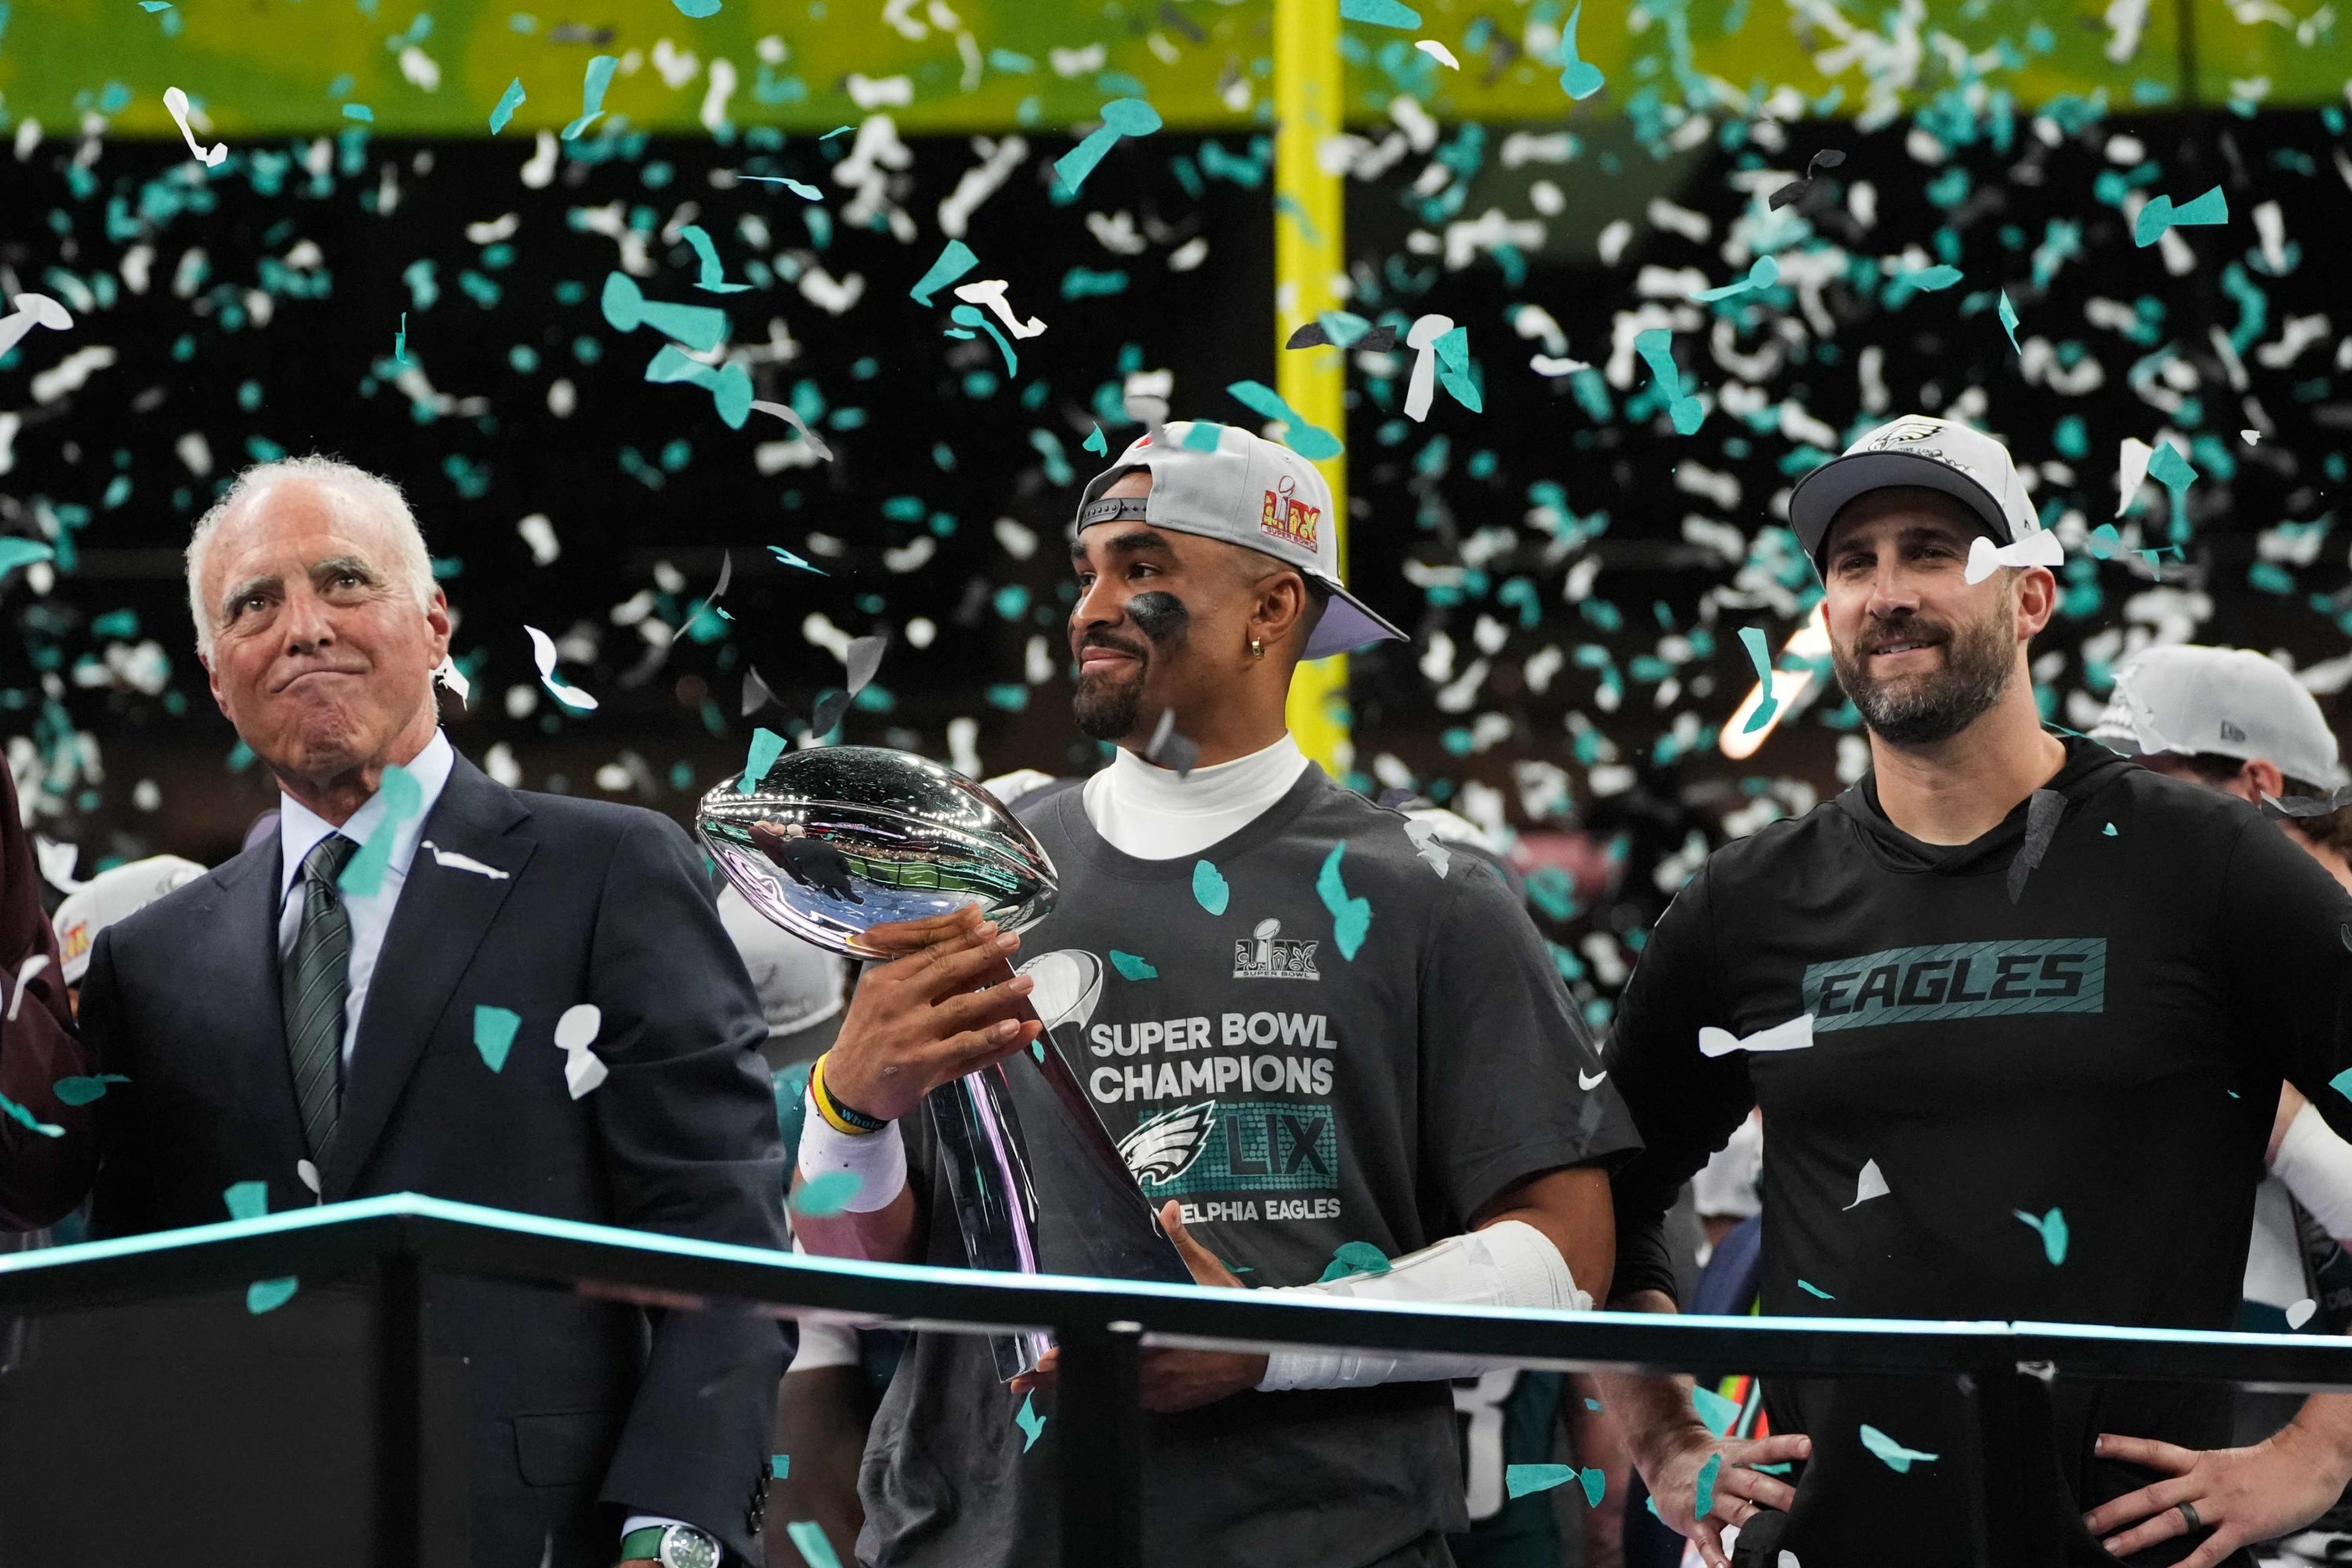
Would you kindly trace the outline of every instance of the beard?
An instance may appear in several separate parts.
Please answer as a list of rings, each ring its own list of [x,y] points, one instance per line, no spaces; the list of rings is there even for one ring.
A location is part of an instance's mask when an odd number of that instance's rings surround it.
[[[1127,675],[1081,674],[1076,680],[1073,706],[1074,720],[1082,733],[1099,741],[1113,743],[1135,732],[1139,719],[1149,654],[1122,642],[1115,646],[1139,655]]]
[[[1866,622],[1853,649],[1832,646],[1832,664],[1840,683],[1873,732],[1891,743],[1915,746],[1941,742],[1960,731],[2000,700],[2016,671],[2014,601],[2004,594],[1993,611],[1981,620],[1948,629],[1915,616]],[[1942,667],[1933,671],[1879,680],[1867,674],[1870,646],[1914,640],[1943,647]]]

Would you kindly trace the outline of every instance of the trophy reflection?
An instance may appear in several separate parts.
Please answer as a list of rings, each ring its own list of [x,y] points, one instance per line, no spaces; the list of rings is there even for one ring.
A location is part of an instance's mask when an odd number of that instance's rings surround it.
[[[703,797],[697,829],[726,877],[757,910],[797,936],[855,958],[880,957],[862,942],[868,927],[975,907],[1007,931],[1035,924],[1053,909],[1057,875],[1043,847],[989,794],[947,768],[908,752],[836,745],[782,753],[759,780],[726,780]],[[1036,983],[1026,1005],[1045,1029],[1031,1049],[935,1089],[925,1100],[936,1165],[946,1176],[969,1267],[1189,1283],[1190,1276],[1067,1063],[1102,993],[1101,967],[1089,952],[1065,951],[1035,956],[1022,967]],[[1034,1368],[1051,1341],[1040,1331],[994,1337],[996,1369],[1006,1379]],[[1010,977],[1009,963],[981,984]]]

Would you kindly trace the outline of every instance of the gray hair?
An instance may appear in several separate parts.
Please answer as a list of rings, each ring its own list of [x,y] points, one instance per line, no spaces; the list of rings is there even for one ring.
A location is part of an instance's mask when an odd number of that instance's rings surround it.
[[[305,481],[320,489],[342,517],[369,516],[382,528],[393,548],[393,573],[405,581],[420,609],[429,606],[436,590],[430,557],[417,524],[399,488],[390,481],[335,458],[313,455],[256,464],[238,473],[226,491],[196,522],[185,552],[189,600],[200,657],[209,664],[214,646],[214,606],[204,601],[203,567],[214,535],[233,510],[254,496],[283,481]]]

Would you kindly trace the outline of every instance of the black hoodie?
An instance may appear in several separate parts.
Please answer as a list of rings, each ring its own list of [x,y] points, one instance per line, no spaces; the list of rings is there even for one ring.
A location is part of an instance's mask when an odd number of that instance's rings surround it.
[[[1914,840],[1885,819],[1870,777],[1813,812],[1726,847],[1683,889],[1650,937],[1622,1002],[1607,1061],[1647,1148],[1614,1178],[1619,1254],[1613,1291],[1674,1289],[1659,1222],[1680,1187],[1758,1104],[1766,1116],[1762,1310],[1776,1315],[2073,1321],[2213,1331],[2231,1326],[2248,1246],[2253,1197],[2283,1075],[2343,1127],[2352,1108],[2328,1083],[2352,1058],[2352,898],[2244,802],[2149,773],[2088,742],[2074,741],[2060,773],[1979,840],[1948,849]],[[1972,1438],[1952,1381],[1768,1381],[1771,1430],[1813,1436],[1791,1513],[1758,1520],[1738,1554],[1795,1552],[1808,1568],[1966,1563]],[[2053,1447],[2027,1479],[2039,1531],[2065,1543],[2065,1562],[2111,1563],[2079,1523],[2079,1512],[2157,1478],[2091,1453],[2100,1431],[2147,1436],[2201,1449],[2230,1442],[2229,1389],[2060,1382]],[[1811,1014],[1814,1043],[1806,1048],[1703,1055],[1703,1026],[1743,1037]],[[1940,1456],[1895,1469],[1861,1441],[1865,1423],[1906,1448]],[[2134,1560],[2176,1562],[2202,1533]],[[1874,1161],[1885,1192],[1857,1202]]]

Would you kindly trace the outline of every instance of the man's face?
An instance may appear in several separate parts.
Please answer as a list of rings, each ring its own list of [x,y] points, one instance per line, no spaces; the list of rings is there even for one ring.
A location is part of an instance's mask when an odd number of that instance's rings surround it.
[[[1067,626],[1071,651],[1080,666],[1073,710],[1079,728],[1090,737],[1114,742],[1147,740],[1163,710],[1174,709],[1181,730],[1197,702],[1209,700],[1245,655],[1255,566],[1265,568],[1265,559],[1242,548],[1128,520],[1097,523],[1084,530],[1072,546],[1072,566],[1080,594]],[[1105,499],[1146,496],[1151,485],[1148,470],[1124,475],[1104,492]]]
[[[380,766],[404,732],[430,721],[431,673],[447,652],[450,625],[441,594],[421,607],[401,576],[387,530],[321,487],[288,479],[253,497],[219,525],[205,557],[202,586],[215,637],[208,668],[215,700],[249,746],[278,773],[320,781],[354,767]]]
[[[1847,504],[1834,520],[1823,556],[1827,622],[1837,678],[1873,731],[1893,744],[1929,744],[1950,738],[1998,703],[2016,674],[2021,641],[2047,620],[2053,581],[2042,568],[2000,570],[1973,586],[1963,580],[1970,543],[1982,531],[1964,507],[1937,491],[1903,487],[1867,492]],[[2021,593],[2032,602],[2021,614]]]

